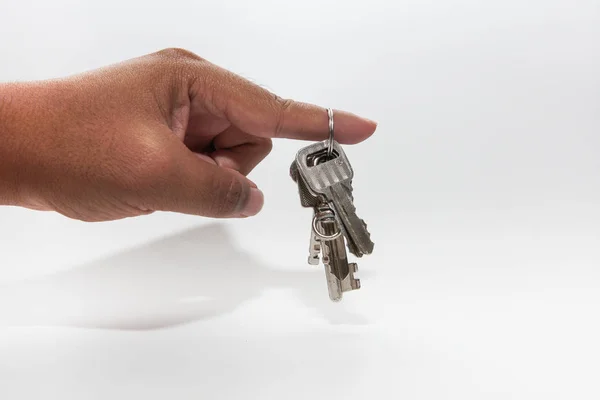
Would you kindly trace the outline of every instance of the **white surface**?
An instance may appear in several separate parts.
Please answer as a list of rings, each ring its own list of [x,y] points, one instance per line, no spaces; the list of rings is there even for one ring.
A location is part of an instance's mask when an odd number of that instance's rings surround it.
[[[77,72],[171,46],[184,47],[288,97],[354,111],[381,122],[372,140],[346,150],[356,171],[355,188],[358,212],[368,221],[377,249],[359,262],[363,288],[336,305],[328,302],[322,269],[305,266],[310,211],[301,209],[287,169],[301,143],[278,141],[271,156],[250,176],[266,192],[266,207],[259,217],[244,221],[218,222],[166,213],[114,223],[84,224],[53,215],[0,207],[0,399],[246,399],[599,399],[600,349],[600,5],[598,1],[384,1],[241,1],[101,2],[1,0],[0,9],[0,80],[48,78]]]

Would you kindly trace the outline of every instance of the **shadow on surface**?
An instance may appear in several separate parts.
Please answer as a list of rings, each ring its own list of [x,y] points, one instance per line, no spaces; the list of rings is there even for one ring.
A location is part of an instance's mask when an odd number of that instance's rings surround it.
[[[137,247],[94,262],[52,275],[14,283],[0,288],[0,325],[9,326],[52,325],[110,329],[137,330],[160,329],[218,316],[231,312],[247,300],[258,297],[264,290],[271,288],[289,288],[297,290],[300,300],[318,312],[332,324],[367,324],[366,319],[345,309],[343,303],[333,304],[328,299],[322,271],[311,270],[291,271],[277,270],[261,264],[249,254],[238,248],[226,228],[218,223],[196,228]]]

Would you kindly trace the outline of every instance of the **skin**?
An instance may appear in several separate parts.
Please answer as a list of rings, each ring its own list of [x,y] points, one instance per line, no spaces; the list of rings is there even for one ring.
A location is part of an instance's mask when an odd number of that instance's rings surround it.
[[[60,213],[70,218],[86,221],[107,221],[148,214],[157,211],[168,211],[216,218],[239,218],[253,216],[262,209],[264,197],[258,187],[245,176],[270,153],[273,138],[308,140],[325,140],[328,135],[328,118],[325,108],[282,98],[185,50],[167,49],[103,68],[62,79],[34,82],[0,84],[0,205],[10,205]],[[359,143],[375,133],[376,123],[344,111],[335,110],[336,140],[343,144]]]

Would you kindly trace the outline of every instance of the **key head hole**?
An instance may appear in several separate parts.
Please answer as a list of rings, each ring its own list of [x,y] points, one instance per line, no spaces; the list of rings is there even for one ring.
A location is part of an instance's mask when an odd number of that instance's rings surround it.
[[[328,157],[327,150],[328,149],[324,149],[317,152],[307,156],[307,164],[310,168],[320,164],[330,161],[339,157],[339,153],[334,149],[331,157]]]

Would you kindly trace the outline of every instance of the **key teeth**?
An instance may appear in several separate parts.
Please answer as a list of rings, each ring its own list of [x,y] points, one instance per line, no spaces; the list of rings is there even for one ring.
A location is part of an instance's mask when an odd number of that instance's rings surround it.
[[[350,283],[352,290],[356,290],[361,288],[361,284],[360,279],[352,277],[351,275],[351,279]],[[349,263],[348,265],[351,272],[353,274],[358,272],[358,264],[354,262],[355,263]]]
[[[368,225],[364,219],[361,219],[361,221],[367,234],[370,237],[371,236],[369,231],[368,230]]]

